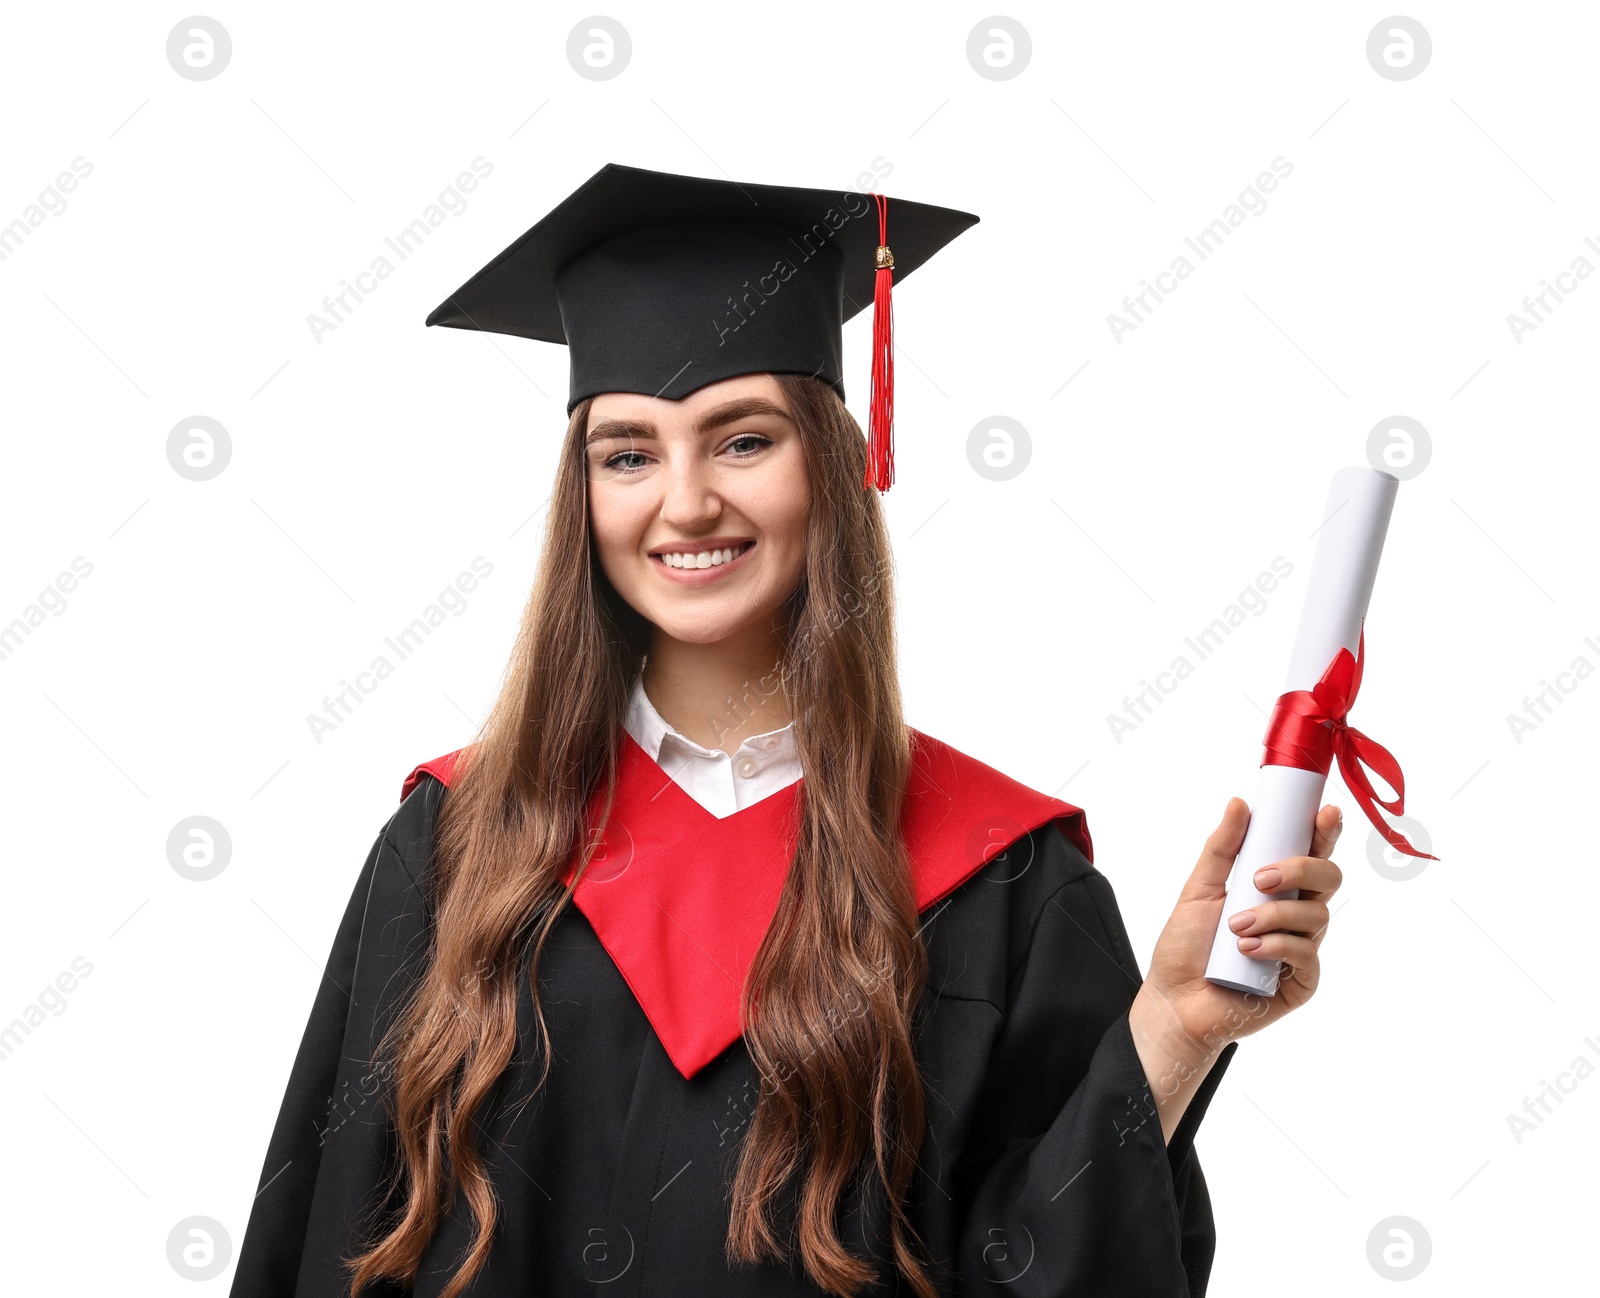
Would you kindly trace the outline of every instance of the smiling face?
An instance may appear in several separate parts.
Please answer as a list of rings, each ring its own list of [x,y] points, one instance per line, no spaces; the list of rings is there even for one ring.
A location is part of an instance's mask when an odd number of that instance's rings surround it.
[[[677,401],[621,392],[595,396],[589,410],[586,448],[590,523],[603,570],[620,596],[664,635],[683,643],[708,644],[727,640],[746,641],[752,649],[778,638],[784,608],[803,574],[811,497],[803,446],[780,385],[768,374],[751,374],[712,383]]]

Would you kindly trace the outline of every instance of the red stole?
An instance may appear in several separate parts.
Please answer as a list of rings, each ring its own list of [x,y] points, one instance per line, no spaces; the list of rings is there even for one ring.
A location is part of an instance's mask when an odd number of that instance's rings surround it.
[[[740,998],[745,976],[776,911],[793,849],[787,832],[803,779],[720,820],[697,803],[624,731],[612,819],[572,897],[633,992],[676,1068],[689,1079],[741,1037]],[[919,913],[944,898],[1024,834],[1058,817],[1072,842],[1092,860],[1092,846],[1081,809],[1031,789],[932,737],[911,729],[912,759],[901,822]],[[448,786],[463,749],[416,766],[403,784],[403,800],[426,771]],[[589,802],[589,824],[597,823],[603,789]]]

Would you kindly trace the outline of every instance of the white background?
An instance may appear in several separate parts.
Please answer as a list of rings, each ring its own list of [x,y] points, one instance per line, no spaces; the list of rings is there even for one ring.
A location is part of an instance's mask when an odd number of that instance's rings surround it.
[[[1587,1279],[1600,1077],[1585,1078],[1519,1143],[1506,1118],[1580,1056],[1600,1066],[1589,785],[1600,682],[1590,674],[1520,743],[1506,718],[1581,657],[1600,667],[1600,616],[1593,587],[1594,365],[1600,283],[1588,278],[1519,340],[1506,317],[1599,239],[1594,9],[1574,4],[1411,9],[1434,43],[1422,74],[1393,82],[1367,62],[1374,6],[1014,6],[1033,51],[1019,76],[980,77],[965,50],[984,8],[814,3],[793,7],[621,5],[633,57],[619,77],[592,82],[568,65],[567,35],[589,10],[542,6],[226,6],[205,11],[232,35],[231,63],[206,82],[179,77],[165,55],[180,10],[141,4],[11,8],[0,63],[0,224],[18,218],[80,156],[93,172],[0,263],[5,453],[0,485],[0,624],[24,613],[77,555],[94,569],[0,664],[8,838],[0,1024],[22,1014],[81,955],[93,969],[0,1066],[7,1125],[8,1292],[225,1293],[228,1274],[196,1286],[167,1263],[168,1233],[193,1214],[220,1221],[238,1247],[293,1054],[356,872],[411,766],[469,741],[497,686],[533,571],[566,398],[564,348],[422,326],[428,310],[606,161],[755,182],[847,188],[882,158],[886,193],[976,211],[983,221],[896,291],[898,481],[886,498],[899,570],[902,679],[911,723],[1026,782],[1083,806],[1142,963],[1227,796],[1252,792],[1264,713],[1281,684],[1329,475],[1366,458],[1369,431],[1398,414],[1429,430],[1432,459],[1402,486],[1367,626],[1368,673],[1352,720],[1396,753],[1439,863],[1400,883],[1373,868],[1365,823],[1342,788],[1344,878],[1313,1003],[1242,1046],[1198,1136],[1220,1234],[1212,1292],[1390,1293],[1366,1252],[1373,1227],[1398,1214],[1422,1224],[1433,1250],[1413,1292],[1577,1291]],[[467,605],[319,744],[306,721],[478,555],[494,565]],[[480,156],[494,170],[417,252],[319,343],[306,320]],[[1106,318],[1281,156],[1293,173],[1182,285],[1119,342]],[[1107,720],[1280,555],[1294,573],[1134,731],[1115,738]],[[192,814],[225,824],[234,849],[223,874],[195,884],[167,864],[167,833]],[[194,414],[221,421],[233,443],[226,471],[194,483],[168,466],[167,435]],[[967,438],[994,414],[1021,421],[1033,444],[1026,470],[1000,483],[973,471]],[[869,312],[845,327],[850,405],[865,423]]]

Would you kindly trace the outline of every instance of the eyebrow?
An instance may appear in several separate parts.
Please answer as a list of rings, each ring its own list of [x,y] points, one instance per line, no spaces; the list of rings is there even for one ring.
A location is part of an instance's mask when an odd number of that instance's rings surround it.
[[[695,433],[705,433],[751,416],[762,415],[778,417],[792,424],[792,416],[780,406],[766,399],[751,397],[729,402],[708,412],[695,425]],[[586,445],[609,439],[650,440],[658,437],[655,426],[647,421],[616,419],[608,419],[602,421],[587,434]]]

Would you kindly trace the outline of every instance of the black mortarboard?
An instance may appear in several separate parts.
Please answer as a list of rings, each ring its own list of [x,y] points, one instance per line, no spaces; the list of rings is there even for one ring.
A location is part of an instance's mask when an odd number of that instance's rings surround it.
[[[608,164],[471,278],[428,316],[426,323],[507,334],[569,345],[572,362],[568,412],[586,397],[612,390],[678,399],[717,380],[755,372],[810,373],[826,381],[843,397],[841,325],[871,304],[874,316],[868,484],[885,491],[893,480],[890,280],[908,275],[979,218],[965,212],[896,199],[891,206],[882,195],[712,180]]]

